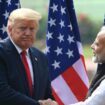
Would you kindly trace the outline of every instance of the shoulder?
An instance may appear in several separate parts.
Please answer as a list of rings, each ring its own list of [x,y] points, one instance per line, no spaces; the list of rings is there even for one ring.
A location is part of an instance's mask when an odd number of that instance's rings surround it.
[[[33,55],[39,58],[46,59],[47,59],[46,55],[41,51],[38,49],[33,47],[31,48],[30,49]]]
[[[5,38],[7,39],[0,40],[0,48],[5,49],[6,49],[10,40],[8,39],[10,38]]]
[[[6,48],[7,48],[6,40],[0,40],[0,61],[6,59],[7,57],[7,52]]]
[[[0,52],[4,51],[6,47],[5,40],[0,40]]]

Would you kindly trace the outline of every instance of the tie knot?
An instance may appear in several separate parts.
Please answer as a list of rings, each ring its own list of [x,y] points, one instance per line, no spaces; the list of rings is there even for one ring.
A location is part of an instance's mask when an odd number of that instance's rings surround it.
[[[26,55],[27,52],[25,51],[27,50],[23,50],[21,53],[21,55]]]

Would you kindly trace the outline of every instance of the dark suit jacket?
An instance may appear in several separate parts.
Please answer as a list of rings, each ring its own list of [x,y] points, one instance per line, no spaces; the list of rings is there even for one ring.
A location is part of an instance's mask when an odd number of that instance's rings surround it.
[[[25,69],[22,63],[20,56],[17,51],[13,44],[11,42],[9,38],[6,39],[0,42],[0,105],[38,105],[40,104],[36,101],[40,99],[53,98],[52,93],[51,95],[51,90],[48,69],[47,64],[47,60],[44,54],[42,53],[38,50],[34,48],[29,48],[29,55],[30,53],[33,68],[34,76],[34,77],[33,96],[31,98],[29,95],[28,84],[26,78]]]

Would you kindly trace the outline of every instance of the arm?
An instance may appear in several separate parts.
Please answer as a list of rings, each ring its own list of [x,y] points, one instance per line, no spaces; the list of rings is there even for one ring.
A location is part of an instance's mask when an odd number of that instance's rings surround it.
[[[51,98],[52,100],[55,100],[52,94],[52,88],[51,88],[51,80],[50,80],[50,76],[49,75],[50,75],[48,71],[48,80],[47,80],[47,88],[46,89],[45,99]],[[48,70],[49,71],[49,70]]]
[[[7,70],[7,65],[5,60],[6,58],[4,60],[4,56],[1,56],[1,51],[0,53],[0,105],[5,104],[9,103],[7,104],[12,105],[39,105],[39,103],[31,98],[19,92],[14,90],[8,83]]]
[[[45,55],[45,60],[44,65],[46,69],[48,77],[47,80],[47,85],[45,86],[47,86],[46,90],[45,99],[52,98],[50,99],[55,100],[52,94],[51,81],[50,75],[50,71],[48,67],[48,61]]]
[[[69,104],[72,105],[104,105],[105,103],[105,78],[101,83],[97,89],[96,87],[96,89],[92,94],[91,96],[87,98],[84,102],[79,102],[75,104]]]

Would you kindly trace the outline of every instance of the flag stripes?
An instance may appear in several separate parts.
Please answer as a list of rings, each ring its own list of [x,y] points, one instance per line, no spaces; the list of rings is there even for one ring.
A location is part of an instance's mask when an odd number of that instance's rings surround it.
[[[69,68],[61,75],[54,80],[52,82],[52,86],[54,94],[54,95],[61,104],[60,105],[62,104],[62,99],[64,104],[65,103],[67,104],[76,102],[84,100],[86,96],[86,92],[88,91],[88,85],[85,85],[87,81],[82,80],[83,78],[82,79],[79,72],[79,76],[78,74],[76,70],[77,70],[76,65],[77,67],[78,63],[77,61],[77,66],[75,62],[74,67],[76,68],[71,67]],[[84,72],[84,69],[83,72],[85,73],[87,72]],[[80,59],[79,62],[81,61]],[[59,98],[60,96],[60,100]],[[83,73],[82,74],[83,76]]]
[[[85,91],[86,93],[88,89],[84,83],[81,79],[79,75],[77,73],[73,67],[70,67],[67,71],[66,69],[66,73],[65,71],[62,75],[64,79],[72,91],[74,95],[75,93],[75,95],[78,101],[79,100],[80,102],[80,100],[84,100],[85,98],[83,97],[86,97]],[[76,83],[76,87],[75,85]],[[81,94],[80,95],[80,93],[81,93]]]
[[[80,35],[76,18],[75,11],[73,3],[73,0],[50,0],[49,7],[48,24],[48,28],[46,38],[46,45],[47,43],[46,50],[46,55],[47,53],[49,67],[51,80],[51,85],[54,93],[55,98],[60,105],[66,105],[78,102],[83,100],[86,98],[87,90],[88,92],[89,83],[86,70],[82,48],[82,45],[80,39]]]

